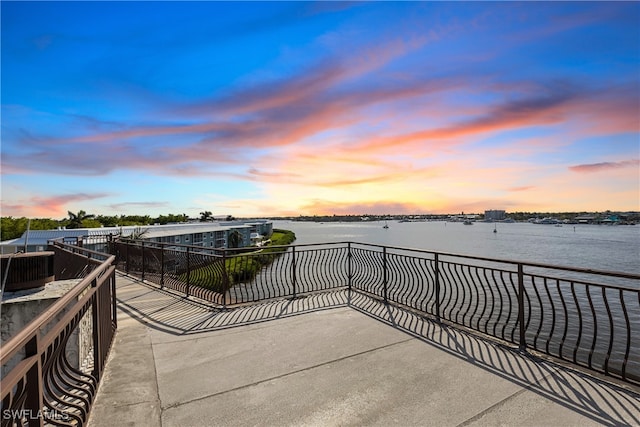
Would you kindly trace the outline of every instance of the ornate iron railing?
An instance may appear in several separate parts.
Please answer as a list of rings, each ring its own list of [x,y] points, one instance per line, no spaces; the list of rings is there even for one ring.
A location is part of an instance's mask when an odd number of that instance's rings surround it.
[[[118,241],[112,246],[120,268],[143,279],[223,305],[233,305],[273,298],[292,297],[308,293],[340,288],[348,288],[447,322],[477,331],[516,345],[523,350],[533,350],[636,384],[640,383],[640,342],[631,338],[640,336],[640,275],[575,268],[349,242],[303,245],[247,250],[223,250],[135,241]]]
[[[0,358],[3,368],[9,369],[2,379],[2,407],[0,418],[2,426],[23,425],[85,425],[98,387],[117,324],[116,318],[115,257],[54,241],[49,249],[55,252],[54,266],[57,280],[79,279],[79,283],[27,325],[22,330],[3,345]],[[88,364],[81,366],[69,360],[68,347],[71,338],[84,333],[88,338]]]

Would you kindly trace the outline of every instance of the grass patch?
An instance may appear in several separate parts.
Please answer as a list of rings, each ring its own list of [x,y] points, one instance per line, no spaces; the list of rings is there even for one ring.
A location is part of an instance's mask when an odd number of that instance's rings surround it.
[[[287,248],[277,247],[270,248],[269,246],[283,246],[290,245],[296,238],[295,233],[288,230],[274,229],[269,244],[264,246],[259,250],[252,249],[253,252],[249,254],[238,254],[228,256],[225,260],[224,271],[222,268],[222,262],[220,261],[201,267],[193,268],[189,275],[189,281],[190,285],[198,286],[218,292],[226,291],[224,284],[224,274],[225,270],[228,278],[228,287],[230,288],[239,283],[252,280],[263,267],[272,263],[276,257],[285,252]],[[180,274],[179,280],[187,282],[187,272]]]
[[[288,245],[297,239],[293,231],[280,229],[274,229],[271,238],[270,237],[271,243],[269,244],[278,246],[281,245]]]

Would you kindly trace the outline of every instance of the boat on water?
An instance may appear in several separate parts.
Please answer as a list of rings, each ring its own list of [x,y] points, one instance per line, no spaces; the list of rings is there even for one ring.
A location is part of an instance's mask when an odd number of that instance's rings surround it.
[[[388,229],[389,227],[386,221],[385,222],[385,226],[384,224],[383,229]]]
[[[473,222],[469,220],[466,220],[462,223],[465,225],[473,225]]]

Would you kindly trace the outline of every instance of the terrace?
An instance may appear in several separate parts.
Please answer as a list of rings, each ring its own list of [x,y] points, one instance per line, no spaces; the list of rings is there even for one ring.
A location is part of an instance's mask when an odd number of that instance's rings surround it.
[[[117,242],[111,247],[116,259],[106,258],[106,264],[118,266],[111,297],[117,296],[118,330],[106,365],[94,354],[97,365],[90,377],[103,378],[97,393],[86,399],[92,406],[90,416],[73,417],[74,424],[105,425],[383,425],[509,425],[636,425],[640,423],[639,382],[640,350],[630,336],[638,336],[640,325],[640,276],[502,261],[481,258],[350,243],[330,245],[303,245],[253,253],[214,251],[139,242]],[[3,408],[28,408],[29,398],[18,399],[18,377],[26,384],[39,377],[27,367],[41,359],[44,378],[69,375],[47,369],[46,350],[3,379]],[[40,408],[74,413],[73,397],[61,399],[67,406],[49,404],[52,394],[45,389],[40,394]],[[36,347],[45,350],[51,339]],[[81,301],[93,301],[86,294]]]

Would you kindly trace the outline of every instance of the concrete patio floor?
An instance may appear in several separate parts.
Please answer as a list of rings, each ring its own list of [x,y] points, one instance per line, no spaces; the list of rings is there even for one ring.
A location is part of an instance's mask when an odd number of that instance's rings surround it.
[[[403,310],[388,306],[356,292],[339,291],[290,300],[273,301],[231,310],[219,310],[202,303],[119,275],[117,281],[119,308],[119,327],[90,419],[89,426],[313,426],[358,425],[439,426],[493,425],[541,426],[640,425],[640,396],[638,388],[609,381],[532,356],[462,330],[445,326]]]

